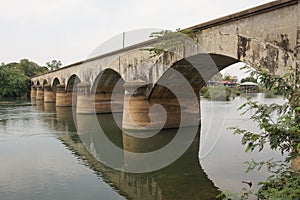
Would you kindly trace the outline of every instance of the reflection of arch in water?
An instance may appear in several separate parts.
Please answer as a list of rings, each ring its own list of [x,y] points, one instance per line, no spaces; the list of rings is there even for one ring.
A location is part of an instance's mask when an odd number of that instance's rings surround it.
[[[135,174],[123,172],[110,168],[98,161],[100,159],[105,161],[105,157],[100,157],[104,154],[99,152],[100,146],[107,145],[102,143],[99,134],[98,129],[93,123],[93,116],[87,115],[77,115],[78,132],[80,139],[74,136],[66,135],[60,138],[68,148],[76,152],[77,155],[86,159],[90,167],[98,173],[107,182],[111,184],[118,190],[120,194],[128,198],[133,199],[196,199],[201,197],[201,199],[214,199],[218,192],[211,181],[208,178],[199,165],[198,157],[199,139],[199,133],[189,149],[176,161],[166,168],[153,172],[142,174]],[[126,150],[133,151],[137,151],[149,150],[149,144],[151,148],[157,148],[164,143],[168,142],[174,136],[174,132],[169,130],[160,132],[157,138],[151,137],[148,143],[144,141],[140,143],[136,141],[130,136],[123,132],[114,124],[112,115],[98,115],[98,119],[107,137],[114,143],[121,148],[123,145]],[[126,153],[119,157],[115,156],[117,164],[122,164],[126,158]],[[152,146],[156,143],[156,147]]]
[[[154,65],[150,72],[150,77],[155,77],[155,84],[152,89],[148,97],[149,99],[158,98],[164,98],[173,97],[169,90],[165,87],[161,86],[162,83],[166,84],[172,88],[176,88],[179,90],[182,88],[180,80],[178,75],[173,72],[177,71],[185,78],[197,93],[201,87],[206,86],[206,82],[212,78],[215,74],[229,66],[238,62],[240,62],[236,59],[225,55],[213,54],[197,54],[192,56],[181,59],[174,62],[164,70],[164,73],[158,76],[153,74],[159,70]],[[170,55],[171,57],[175,57],[175,55]],[[186,95],[185,93],[182,94]]]

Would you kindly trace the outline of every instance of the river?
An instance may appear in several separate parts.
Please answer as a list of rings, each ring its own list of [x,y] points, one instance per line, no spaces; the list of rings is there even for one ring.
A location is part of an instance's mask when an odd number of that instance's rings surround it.
[[[228,102],[214,102],[201,99],[201,111],[202,121],[199,131],[191,145],[181,157],[166,167],[155,171],[144,173],[129,173],[114,169],[100,162],[97,156],[103,157],[105,146],[94,131],[89,131],[83,134],[81,130],[94,130],[91,115],[76,116],[77,130],[74,122],[71,108],[56,108],[54,104],[44,104],[40,102],[33,103],[26,101],[20,101],[0,102],[0,200],[33,200],[48,199],[54,200],[62,199],[66,200],[81,199],[170,199],[215,199],[219,189],[239,193],[243,187],[249,187],[241,181],[250,181],[254,183],[253,190],[257,189],[257,183],[268,176],[265,170],[245,173],[247,166],[242,163],[250,159],[263,160],[272,158],[282,159],[281,154],[266,148],[261,152],[244,153],[245,147],[241,145],[241,137],[233,134],[227,128],[233,126],[240,126],[252,130],[256,130],[256,125],[249,120],[249,115],[241,116],[237,109],[245,100],[244,98],[237,98]],[[106,135],[115,145],[128,150],[145,151],[141,147],[145,146],[143,142],[133,140],[131,136],[123,133],[114,121],[114,117],[121,119],[122,114],[103,114],[96,117]],[[151,145],[147,146],[147,150],[157,149],[170,142],[176,134],[176,129],[162,131],[158,136],[151,139]],[[262,94],[252,97],[258,101],[267,103],[278,102],[283,102],[282,98],[265,99]],[[185,128],[187,133],[192,130]],[[127,157],[123,154],[121,160]]]

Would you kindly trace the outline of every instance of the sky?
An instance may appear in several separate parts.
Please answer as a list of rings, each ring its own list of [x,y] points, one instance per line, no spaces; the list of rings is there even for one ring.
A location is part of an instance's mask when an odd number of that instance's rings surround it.
[[[227,1],[215,0],[206,1],[200,0],[174,0],[170,1],[164,0],[112,0],[108,1],[100,0],[28,0],[24,1],[20,0],[0,0],[1,5],[0,8],[0,62],[8,63],[22,59],[27,58],[41,65],[45,65],[45,63],[54,59],[62,61],[64,66],[88,58],[95,49],[112,37],[122,33],[138,29],[151,28],[174,30],[178,28],[182,29],[230,14],[265,3],[270,2],[270,0],[251,0],[246,1],[236,0]]]

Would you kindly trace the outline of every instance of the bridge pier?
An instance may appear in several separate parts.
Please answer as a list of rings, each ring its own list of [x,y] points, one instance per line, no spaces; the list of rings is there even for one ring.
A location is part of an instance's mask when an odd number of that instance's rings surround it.
[[[36,100],[37,90],[37,89],[34,85],[33,87],[32,85],[30,94],[31,100]]]
[[[72,103],[72,99],[73,93],[70,91],[66,91],[65,86],[66,85],[60,84],[55,87],[57,87],[56,92],[56,106],[59,107],[71,107],[73,102]]]
[[[110,92],[99,92],[98,94],[97,90],[93,95],[90,91],[90,84],[87,82],[83,83],[79,83],[77,86],[77,112],[78,114],[105,113],[122,112],[123,110],[123,104],[120,102],[123,101],[123,97],[117,96],[117,101],[112,100],[113,94]]]
[[[77,100],[76,109],[76,113],[81,114],[86,114],[95,113],[95,108],[94,103],[92,100],[92,98],[90,92],[90,85],[88,82],[85,82],[77,84]]]
[[[121,107],[123,106],[116,107],[116,105],[114,108],[115,102],[112,101],[112,94],[110,93],[103,94],[99,94],[95,93],[97,94],[92,95],[92,100],[95,101],[95,105],[94,103],[95,108],[95,112],[98,113],[108,113],[121,112],[123,111]]]
[[[188,98],[181,98],[179,104],[179,100],[176,97],[172,98],[168,98],[148,99],[148,96],[151,86],[152,85],[144,82],[129,82],[124,84],[125,92],[124,103],[122,128],[125,130],[156,130],[172,128],[195,126],[199,126],[200,122],[200,110],[199,91],[197,94],[198,102],[195,102],[195,99],[187,97]]]
[[[36,100],[44,100],[44,88],[40,85],[38,86],[37,87]]]
[[[47,103],[55,103],[56,101],[56,91],[51,88],[51,85],[45,85],[44,88],[44,102]]]
[[[115,91],[115,94],[113,90],[118,88],[116,85],[112,84],[113,85],[99,86],[99,84],[95,92],[94,97],[95,105],[95,109],[96,113],[112,113],[123,112],[123,100],[124,90],[118,91],[120,90]],[[123,90],[123,85],[122,88]]]

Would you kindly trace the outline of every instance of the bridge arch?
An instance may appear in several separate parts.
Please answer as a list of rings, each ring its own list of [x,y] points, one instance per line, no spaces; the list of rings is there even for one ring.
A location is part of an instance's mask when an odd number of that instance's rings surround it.
[[[55,78],[51,80],[49,77],[49,82],[47,81],[45,82],[46,78],[44,81],[44,86],[43,84],[44,92],[44,102],[47,103],[55,103],[56,101],[57,85],[58,87],[60,83],[58,79],[59,78]]]
[[[55,89],[56,97],[56,106],[59,107],[68,107],[75,106],[77,102],[77,94],[76,85],[81,82],[81,81],[76,74],[72,74],[67,80],[66,84],[58,84],[59,80],[57,77],[53,82],[53,87],[55,83],[56,85]]]
[[[51,88],[53,89],[57,87],[57,85],[61,84],[60,80],[56,77],[56,79],[55,77],[52,81]]]
[[[174,60],[167,66],[163,63],[158,64],[158,62],[162,62],[160,58],[157,63],[153,66],[159,66],[164,69],[160,75],[153,79],[153,86],[148,96],[148,99],[159,98],[167,98],[173,96],[172,92],[167,88],[162,85],[169,85],[173,88],[178,88],[178,91],[181,87],[180,78],[177,73],[181,74],[184,78],[184,79],[188,81],[195,91],[199,91],[205,85],[207,81],[211,79],[215,74],[229,66],[238,62],[239,60],[225,55],[213,54],[197,54],[189,57],[176,60],[178,57],[173,56]],[[153,68],[150,73],[153,77]],[[158,71],[155,68],[154,71]]]
[[[65,89],[67,92],[71,92],[77,87],[75,86],[81,82],[81,81],[78,75],[76,74],[72,74],[67,80],[65,87]]]
[[[165,52],[164,55],[160,56],[150,70],[148,79],[154,82],[141,81],[140,83],[126,84],[125,85],[127,94],[125,95],[123,119],[123,128],[128,129],[146,129],[150,127],[154,129],[159,129],[159,127],[170,128],[174,128],[180,126],[188,126],[195,125],[200,123],[200,89],[207,84],[205,83],[221,70],[240,61],[236,59],[225,55],[213,54],[205,54],[201,53],[184,58],[180,58],[179,54],[172,52]],[[156,105],[162,106],[164,110],[158,109],[150,110]],[[133,84],[137,87],[132,91]],[[166,116],[165,120],[160,116]]]
[[[94,98],[95,110],[96,113],[101,113],[122,112],[123,110],[123,103],[124,93],[125,91],[123,86],[125,82],[124,80],[118,72],[113,69],[109,68],[107,68],[99,73],[92,86],[91,90],[92,98]]]
[[[44,79],[42,83],[43,88],[44,87],[49,84],[48,79]]]
[[[115,90],[113,89],[122,90],[119,92],[121,92],[125,91],[119,87],[121,85],[123,88],[123,84],[126,82],[124,80],[118,72],[113,69],[109,68],[105,69],[100,72],[92,85],[91,90],[92,93],[105,94],[110,93],[110,94]]]

